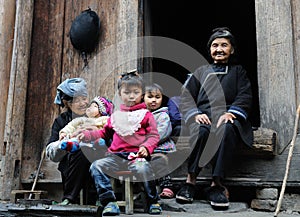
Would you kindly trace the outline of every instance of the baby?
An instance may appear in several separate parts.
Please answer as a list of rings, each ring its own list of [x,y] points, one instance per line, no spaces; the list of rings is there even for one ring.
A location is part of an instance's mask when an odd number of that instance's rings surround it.
[[[104,97],[97,96],[91,101],[90,105],[86,110],[86,117],[79,117],[74,119],[70,122],[59,132],[60,148],[67,151],[72,152],[76,152],[79,148],[79,143],[77,139],[72,136],[75,132],[85,130],[89,130],[102,129],[105,124],[106,124],[109,117],[112,113],[113,109],[113,105],[111,101]],[[104,141],[100,140],[102,141],[98,141],[99,145],[103,145]]]

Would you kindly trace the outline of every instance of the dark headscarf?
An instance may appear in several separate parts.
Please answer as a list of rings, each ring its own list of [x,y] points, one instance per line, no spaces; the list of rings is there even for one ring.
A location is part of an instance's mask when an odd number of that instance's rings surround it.
[[[70,78],[72,79],[67,79],[60,84],[57,88],[57,93],[54,103],[60,105],[60,106],[64,106],[62,99],[64,99],[68,101],[73,99],[74,97],[81,96],[87,96],[88,94],[85,80],[81,78]]]
[[[207,44],[208,50],[210,47],[212,42],[217,38],[225,38],[229,39],[231,44],[234,48],[234,49],[236,48],[236,44],[234,36],[232,34],[230,29],[226,27],[219,27],[221,28],[217,28],[212,30],[212,34],[209,39]]]

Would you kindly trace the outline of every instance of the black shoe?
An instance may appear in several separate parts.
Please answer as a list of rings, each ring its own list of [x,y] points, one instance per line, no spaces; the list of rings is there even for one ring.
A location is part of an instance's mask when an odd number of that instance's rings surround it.
[[[176,196],[176,201],[179,203],[192,203],[193,201],[193,200],[195,193],[195,185],[187,183],[178,191],[178,192]]]
[[[220,186],[213,186],[208,189],[206,193],[207,193],[207,199],[212,207],[213,209],[218,210],[225,210],[229,208],[229,201],[227,197],[225,192],[226,192],[225,188]]]

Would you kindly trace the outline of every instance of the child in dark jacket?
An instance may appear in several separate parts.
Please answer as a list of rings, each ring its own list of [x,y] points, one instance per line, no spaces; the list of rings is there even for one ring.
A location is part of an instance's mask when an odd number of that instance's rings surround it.
[[[154,168],[156,168],[156,173],[161,190],[160,197],[167,199],[174,197],[173,189],[173,185],[171,181],[171,177],[169,176],[168,159],[166,155],[169,153],[175,152],[176,150],[175,142],[170,138],[172,131],[172,127],[170,119],[168,112],[168,107],[162,105],[164,100],[163,91],[162,87],[157,84],[151,84],[153,85],[146,86],[144,100],[148,108],[153,114],[157,124],[158,134],[159,132],[160,140],[158,146],[154,151],[154,153],[152,156]]]

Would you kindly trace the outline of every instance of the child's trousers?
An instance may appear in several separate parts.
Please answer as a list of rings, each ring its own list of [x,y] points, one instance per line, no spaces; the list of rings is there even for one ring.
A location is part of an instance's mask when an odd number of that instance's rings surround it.
[[[106,157],[95,161],[91,164],[90,171],[92,176],[94,180],[98,196],[101,203],[104,206],[109,202],[117,200],[114,194],[110,180],[110,177],[114,177],[114,172],[124,170],[128,170],[132,172],[135,176],[137,178],[136,182],[142,182],[144,186],[145,192],[148,198],[148,203],[150,204],[157,203],[158,199],[158,194],[156,188],[155,180],[155,176],[150,163],[144,159],[138,158],[132,161],[128,161],[127,157],[129,153],[123,153],[115,154],[109,153]]]

